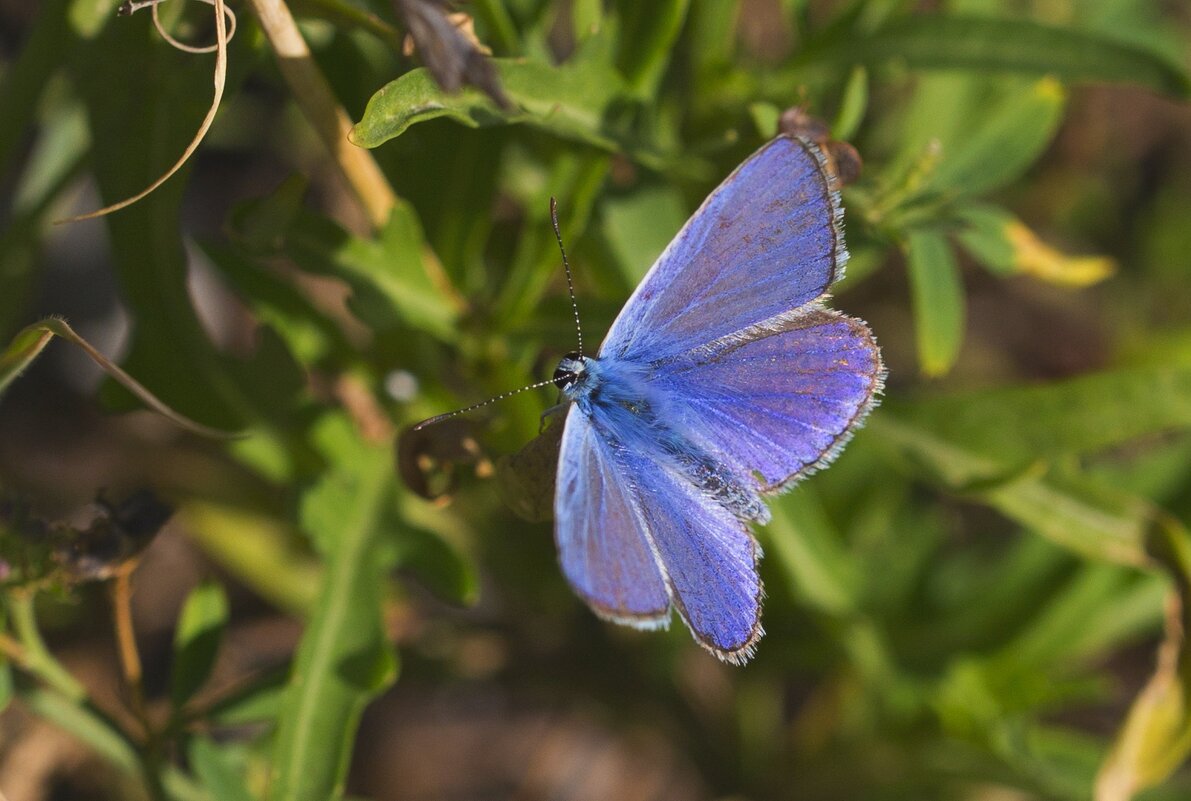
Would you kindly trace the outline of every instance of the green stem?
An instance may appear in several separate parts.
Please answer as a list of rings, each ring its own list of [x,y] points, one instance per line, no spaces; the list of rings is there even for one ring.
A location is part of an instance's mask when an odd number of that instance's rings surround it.
[[[36,623],[32,595],[21,593],[11,593],[7,601],[11,620],[18,639],[25,650],[25,661],[22,666],[49,686],[74,702],[82,703],[87,700],[87,690],[54,657],[45,644]]]
[[[339,21],[368,32],[385,42],[397,53],[401,52],[404,37],[402,32],[375,14],[339,0],[296,0],[293,4],[295,11],[300,14],[306,12],[331,21]]]
[[[474,0],[473,5],[476,18],[482,21],[492,38],[492,44],[497,55],[517,55],[520,51],[520,43],[516,28],[512,19],[501,0]]]

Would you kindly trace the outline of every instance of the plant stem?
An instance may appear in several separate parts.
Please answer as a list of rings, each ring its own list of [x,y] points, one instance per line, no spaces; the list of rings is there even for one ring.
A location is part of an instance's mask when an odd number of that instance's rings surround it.
[[[8,606],[11,619],[24,655],[22,666],[47,684],[72,701],[81,703],[87,700],[86,690],[53,656],[45,644],[36,623],[32,595],[18,592],[11,592],[8,597]]]
[[[132,576],[138,564],[137,560],[130,560],[120,567],[111,586],[111,599],[115,632],[121,668],[130,699],[130,706],[142,729],[143,746],[139,754],[141,772],[151,796],[155,799],[164,799],[168,797],[162,784],[164,764],[162,757],[160,732],[152,725],[145,700],[143,681],[143,669],[136,643],[132,615]]]
[[[303,38],[289,9],[283,0],[249,0],[277,57],[278,66],[303,113],[313,126],[363,207],[373,227],[379,230],[387,221],[398,198],[380,168],[369,152],[352,144],[348,138],[352,123],[346,112],[338,102]]]
[[[121,567],[112,586],[111,598],[114,626],[120,663],[125,683],[129,692],[132,711],[142,724],[147,739],[151,737],[151,727],[148,720],[145,704],[143,686],[143,670],[136,643],[131,610],[131,575],[136,562],[130,562]]]

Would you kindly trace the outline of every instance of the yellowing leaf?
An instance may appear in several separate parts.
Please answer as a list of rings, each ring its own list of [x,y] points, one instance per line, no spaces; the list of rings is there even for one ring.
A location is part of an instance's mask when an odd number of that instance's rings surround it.
[[[1044,242],[1031,229],[1010,213],[992,205],[972,201],[958,211],[964,226],[957,234],[958,242],[989,270],[999,275],[1028,275],[1055,285],[1070,287],[1085,287],[1096,283],[1112,275],[1116,269],[1115,261],[1105,256],[1070,256]]]
[[[1158,551],[1158,558],[1171,573],[1175,587],[1168,598],[1164,638],[1159,650],[1155,672],[1134,702],[1113,746],[1097,777],[1095,788],[1095,801],[1127,801],[1140,791],[1161,783],[1183,763],[1191,749],[1191,710],[1188,705],[1191,688],[1191,669],[1186,632],[1188,621],[1188,569],[1191,565],[1191,537],[1183,526],[1174,519],[1163,516],[1158,520],[1151,546]]]
[[[1017,271],[1056,285],[1075,287],[1085,287],[1103,280],[1115,272],[1116,264],[1111,258],[1100,256],[1069,256],[1043,242],[1037,235],[1021,222],[1013,221],[1006,226],[1004,233],[1012,248],[1014,265]]]

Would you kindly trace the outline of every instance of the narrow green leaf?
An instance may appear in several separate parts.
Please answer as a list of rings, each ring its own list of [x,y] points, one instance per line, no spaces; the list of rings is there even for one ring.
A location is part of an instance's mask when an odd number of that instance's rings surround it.
[[[50,722],[72,735],[124,774],[136,780],[144,780],[144,766],[136,747],[124,737],[113,722],[108,721],[74,699],[69,699],[50,689],[35,688],[21,691],[21,700],[33,714]],[[211,801],[211,797],[188,776],[172,766],[163,770],[160,780],[171,801]]]
[[[914,68],[983,71],[1009,71],[1041,76],[1052,74],[1069,81],[1128,81],[1179,97],[1191,95],[1191,80],[1183,69],[1153,51],[1089,31],[1050,26],[1028,20],[936,14],[909,14],[897,16],[870,36],[844,35],[818,48],[810,48],[803,56],[804,63],[824,66],[855,63],[874,64],[897,59]]]
[[[273,669],[255,677],[248,686],[242,687],[231,695],[221,698],[206,711],[208,718],[219,725],[235,727],[250,724],[271,723],[277,720],[285,698],[289,673],[289,666]]]
[[[478,577],[469,560],[437,534],[414,526],[406,526],[395,544],[397,552],[396,560],[399,567],[410,571],[439,597],[457,604],[471,605],[476,602],[479,591]]]
[[[958,191],[971,195],[985,193],[1005,185],[1020,176],[1041,154],[1051,141],[1062,119],[1066,95],[1062,85],[1052,78],[1045,78],[1007,94],[992,106],[985,103],[978,118],[970,121],[965,135],[945,144],[938,167],[931,176],[930,186]]]
[[[856,135],[867,110],[869,98],[868,87],[868,73],[865,67],[858,65],[851,70],[836,116],[832,124],[832,135],[836,140],[848,141]]]
[[[496,303],[499,317],[506,325],[524,320],[540,305],[542,297],[558,274],[558,250],[548,215],[548,198],[556,193],[563,199],[559,215],[564,241],[573,241],[585,231],[610,168],[610,157],[601,153],[587,152],[561,154],[555,159],[546,184],[538,188],[538,199],[529,204],[525,224],[505,282]]]
[[[840,535],[832,526],[818,499],[810,488],[799,487],[772,505],[772,521],[764,530],[766,551],[775,554],[790,582],[792,591],[823,611],[837,615],[853,611],[857,597],[857,574],[855,566],[842,546]]]
[[[673,53],[675,41],[682,27],[689,5],[689,0],[656,0],[650,3],[641,3],[636,0],[623,0],[617,4],[620,18],[620,30],[616,63],[630,90],[643,100],[653,96]]]
[[[958,268],[950,245],[943,233],[927,230],[917,230],[909,234],[907,246],[907,263],[912,295],[912,306],[914,314],[917,349],[921,371],[928,376],[939,376],[949,371],[958,356],[964,332],[965,300]]]
[[[518,31],[503,0],[476,0],[471,4],[475,11],[476,20],[481,22],[487,31],[493,45],[498,54],[512,55],[517,53],[521,50]]]
[[[281,712],[270,774],[269,797],[278,801],[341,799],[355,732],[365,704],[396,675],[396,657],[385,638],[380,617],[383,572],[386,568],[383,522],[391,519],[395,487],[388,449],[361,444],[347,420],[332,416],[320,426],[317,437],[333,468],[304,495],[301,507],[302,524],[320,552],[327,557],[328,567],[313,616],[299,646],[293,672]]]
[[[16,334],[13,339],[0,355],[0,393],[4,392],[7,388],[39,355],[53,337],[53,333],[38,324],[26,328]]]
[[[1098,452],[1155,433],[1191,429],[1191,365],[1169,365],[1129,368],[1042,386],[1011,388],[922,400],[910,406],[888,403],[869,428],[910,459],[913,471],[991,506],[1063,546],[1096,559],[1131,565],[1151,564],[1145,545],[1160,517],[1150,500],[1062,468],[1067,457]]]
[[[765,139],[770,139],[777,135],[781,111],[777,106],[772,103],[761,101],[749,103],[748,110],[749,114],[758,133]]]
[[[291,614],[304,617],[313,614],[324,572],[323,567],[306,550],[295,547],[293,530],[272,515],[238,506],[188,499],[179,510],[179,515],[187,521],[189,534],[211,558],[270,603]]]
[[[116,728],[72,699],[68,699],[49,689],[36,688],[22,693],[22,701],[28,705],[32,711],[56,724],[76,737],[98,753],[107,761],[127,773],[133,774],[139,770],[139,758],[133,745],[122,736]]]
[[[970,452],[993,458],[1009,467],[1021,467],[1039,458],[1053,460],[1069,455],[1093,453],[1125,443],[1142,436],[1175,429],[1191,430],[1191,363],[1114,370],[1040,386],[1013,387],[925,399],[898,411],[899,416]]]
[[[69,27],[67,23],[67,9],[71,4],[70,0],[49,0],[37,6],[37,19],[26,34],[18,58],[9,61],[0,80],[0,107],[6,111],[0,117],[0,173],[6,173],[9,160],[20,152],[17,148],[22,134],[29,127],[38,108],[40,97],[50,82],[50,78],[60,67],[63,50],[70,46]]]
[[[1091,559],[1137,567],[1151,564],[1143,545],[1152,522],[1153,508],[1148,501],[1089,480],[1054,474],[1044,468],[1014,474],[1008,465],[938,437],[931,429],[901,420],[896,410],[886,409],[868,422],[867,435],[875,436],[898,452],[911,472],[977,502],[985,504],[1061,546]]]
[[[179,710],[207,680],[214,665],[228,618],[228,602],[222,586],[213,582],[205,582],[192,590],[185,602],[179,617],[174,639],[174,660],[171,673],[171,702],[175,710]]]
[[[6,659],[0,657],[0,712],[6,710],[15,696],[15,689],[13,675],[13,668],[10,662]]]
[[[314,306],[310,297],[302,292],[294,282],[279,274],[260,261],[244,254],[238,249],[214,242],[201,242],[199,246],[262,324],[275,331],[298,362],[306,365],[320,363],[329,353],[336,353],[346,361],[357,352],[348,342],[339,324]]]

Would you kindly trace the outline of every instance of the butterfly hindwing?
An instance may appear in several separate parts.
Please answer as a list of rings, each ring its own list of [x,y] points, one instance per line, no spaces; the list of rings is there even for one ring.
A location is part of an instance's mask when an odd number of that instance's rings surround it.
[[[750,339],[727,338],[654,365],[653,381],[672,398],[685,430],[729,464],[762,477],[761,487],[771,491],[830,460],[871,407],[884,377],[878,349],[865,323],[819,307],[782,323],[781,329]]]
[[[603,618],[642,628],[656,628],[666,624],[670,616],[669,595],[649,543],[628,476],[617,460],[609,442],[596,430],[591,419],[573,406],[566,419],[560,454],[557,480],[555,533],[562,570],[576,592]]]
[[[745,525],[721,505],[710,499],[689,481],[656,463],[643,465],[637,476],[637,495],[675,607],[698,642],[722,660],[741,665],[749,659],[763,632],[760,621],[763,590],[758,571],[759,547]]]
[[[678,472],[672,460],[657,448],[645,447],[638,431],[624,429],[625,418],[596,407],[591,418],[576,407],[569,414],[564,439],[556,505],[558,542],[563,569],[574,588],[600,616],[639,627],[656,627],[668,619],[671,602],[701,644],[725,661],[740,663],[748,659],[760,634],[761,584],[757,569],[759,549],[744,523]],[[632,448],[613,444],[631,442]]]
[[[612,326],[601,349],[601,356],[647,361],[665,358],[806,306],[823,296],[839,275],[846,259],[842,235],[842,209],[820,152],[812,145],[797,138],[781,137],[770,142],[748,159],[714,191],[669,245],[635,291]]]

